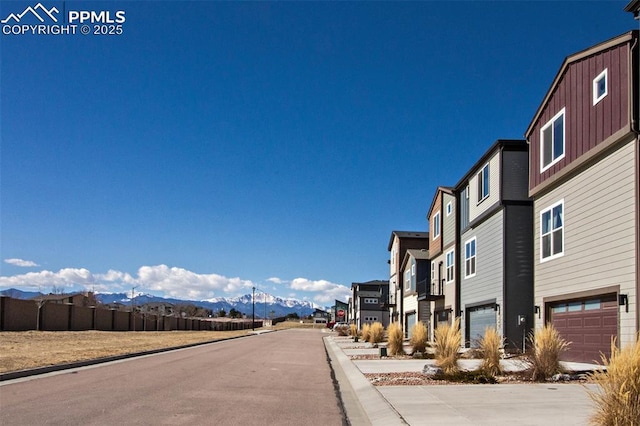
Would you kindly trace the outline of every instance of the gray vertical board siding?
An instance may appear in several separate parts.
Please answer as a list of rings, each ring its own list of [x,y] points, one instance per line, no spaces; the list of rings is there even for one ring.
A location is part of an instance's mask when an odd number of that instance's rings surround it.
[[[620,292],[629,296],[629,313],[623,307],[620,312],[620,338],[622,344],[632,341],[636,328],[636,305],[637,301],[636,276],[637,249],[636,222],[637,191],[636,184],[636,139],[632,138],[616,150],[563,184],[534,201],[534,251],[535,303],[540,306],[544,298],[616,286],[620,286]],[[564,255],[544,262],[540,260],[540,212],[560,200],[564,200]]]
[[[502,178],[502,199],[507,201],[522,200],[528,200],[528,151],[503,151]]]
[[[443,193],[443,206],[444,212],[443,216],[442,237],[442,246],[445,248],[450,244],[455,241],[456,231],[455,222],[456,210],[456,206],[455,197],[449,194]],[[453,203],[452,204],[452,211],[451,215],[447,216],[446,213],[446,207],[449,202]]]
[[[498,304],[502,304],[503,284],[503,211],[499,210],[476,228],[469,230],[462,235],[460,242],[460,289],[461,305],[460,309],[464,310],[466,305],[472,304],[495,298]],[[476,236],[476,276],[469,278],[465,278],[465,242]]]
[[[533,206],[506,206],[504,212],[505,273],[504,292],[504,303],[502,309],[504,325],[504,336],[511,347],[522,348],[522,343],[533,326]],[[526,315],[526,326],[518,326],[518,315]]]
[[[470,190],[468,186],[459,192],[459,200],[460,208],[459,212],[460,216],[460,233],[464,232],[468,227],[470,220],[470,205],[469,190]]]

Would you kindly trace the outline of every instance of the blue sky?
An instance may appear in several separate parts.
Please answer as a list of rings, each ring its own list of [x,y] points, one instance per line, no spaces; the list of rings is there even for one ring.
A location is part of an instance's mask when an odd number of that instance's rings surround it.
[[[43,6],[60,10],[126,11],[121,35],[30,35],[0,34],[0,203],[0,287],[50,291],[54,285],[68,290],[137,291],[167,296],[201,299],[250,293],[252,286],[275,295],[331,304],[337,298],[346,301],[351,283],[388,278],[387,245],[392,230],[429,230],[425,216],[437,185],[454,185],[498,137],[520,139],[565,57],[639,26],[623,8],[629,1],[323,2],[214,2],[202,1],[78,2],[42,1]],[[35,2],[2,1],[0,18],[36,6]]]

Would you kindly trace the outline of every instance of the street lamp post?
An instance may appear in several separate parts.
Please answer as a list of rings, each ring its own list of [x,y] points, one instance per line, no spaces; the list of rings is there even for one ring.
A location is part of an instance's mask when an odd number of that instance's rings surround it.
[[[256,331],[255,330],[255,287],[253,287],[252,290],[253,290],[252,295],[252,330]]]

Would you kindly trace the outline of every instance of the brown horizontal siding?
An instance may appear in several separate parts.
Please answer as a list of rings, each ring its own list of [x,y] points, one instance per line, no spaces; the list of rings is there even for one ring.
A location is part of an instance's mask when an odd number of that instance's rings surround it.
[[[624,43],[585,58],[569,65],[552,92],[529,136],[530,152],[529,190],[534,189],[556,174],[560,172],[574,161],[594,148],[621,129],[629,128],[630,91],[629,70],[630,52],[628,43]],[[560,161],[540,174],[540,129],[563,108],[565,108],[565,157]],[[608,72],[608,95],[594,106],[592,90],[593,79],[606,68]]]

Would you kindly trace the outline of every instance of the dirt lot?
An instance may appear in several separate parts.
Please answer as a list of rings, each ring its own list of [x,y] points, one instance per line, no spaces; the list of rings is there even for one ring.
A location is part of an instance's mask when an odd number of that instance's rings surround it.
[[[239,330],[237,331],[178,331],[156,332],[107,332],[99,331],[53,332],[34,331],[20,332],[0,332],[0,373],[99,358],[108,356],[125,354],[202,342],[216,341],[249,334],[253,330]],[[279,323],[274,329],[308,326],[295,322]]]

